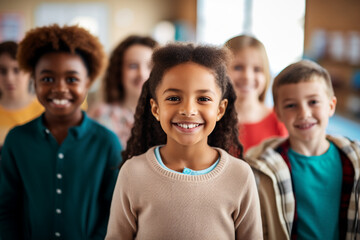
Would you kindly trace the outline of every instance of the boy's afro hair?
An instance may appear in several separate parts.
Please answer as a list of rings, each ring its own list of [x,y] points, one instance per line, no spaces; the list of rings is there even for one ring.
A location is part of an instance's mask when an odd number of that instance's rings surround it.
[[[53,52],[65,52],[79,55],[83,60],[88,71],[88,75],[91,82],[104,70],[106,63],[106,56],[102,45],[99,40],[84,28],[77,26],[65,26],[61,27],[56,24],[48,26],[40,27],[31,30],[27,32],[24,39],[20,42],[17,57],[20,68],[25,70],[34,74],[36,65],[39,59],[45,54]]]

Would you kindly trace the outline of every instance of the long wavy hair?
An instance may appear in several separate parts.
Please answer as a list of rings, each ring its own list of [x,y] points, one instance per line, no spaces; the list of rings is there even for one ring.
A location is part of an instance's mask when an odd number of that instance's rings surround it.
[[[167,138],[159,123],[151,113],[150,99],[156,100],[155,90],[161,82],[166,71],[180,64],[191,62],[201,65],[209,69],[214,75],[218,86],[220,87],[222,94],[221,100],[228,99],[228,104],[225,114],[217,123],[213,131],[208,138],[208,144],[213,147],[218,147],[227,151],[235,157],[242,158],[243,149],[238,139],[237,116],[234,103],[237,98],[229,78],[226,73],[226,65],[228,57],[228,52],[224,49],[211,46],[206,46],[202,45],[196,46],[192,44],[173,43],[160,48],[154,52],[152,58],[154,66],[150,74],[149,80],[144,83],[138,104],[136,109],[134,126],[131,132],[131,136],[128,141],[126,150],[122,152],[123,162],[133,157],[144,153],[151,147],[166,144]]]
[[[125,99],[125,90],[123,82],[123,68],[124,56],[127,49],[134,45],[140,45],[148,47],[154,50],[159,44],[152,38],[147,36],[131,35],[125,39],[121,42],[118,45],[111,54],[109,64],[104,77],[104,99],[106,103],[113,103],[118,102],[122,103]]]

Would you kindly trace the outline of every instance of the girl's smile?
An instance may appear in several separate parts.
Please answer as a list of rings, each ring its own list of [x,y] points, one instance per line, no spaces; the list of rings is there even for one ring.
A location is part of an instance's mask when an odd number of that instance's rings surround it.
[[[227,100],[221,100],[221,91],[216,82],[214,74],[207,68],[195,63],[187,62],[171,68],[165,73],[161,82],[156,91],[156,102],[153,98],[151,101],[153,115],[159,120],[162,128],[165,132],[167,136],[167,143],[173,142],[177,144],[191,146],[189,145],[203,144],[207,145],[207,138],[215,127],[217,121],[224,115],[227,104]]]
[[[193,133],[199,130],[203,125],[204,124],[196,123],[189,123],[183,122],[185,123],[174,123],[175,127],[181,132],[185,134],[188,133]]]

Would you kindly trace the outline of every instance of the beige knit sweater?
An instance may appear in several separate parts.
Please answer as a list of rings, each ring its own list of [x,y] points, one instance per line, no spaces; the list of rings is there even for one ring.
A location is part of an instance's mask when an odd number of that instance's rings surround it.
[[[171,172],[160,166],[156,159],[153,147],[145,153],[128,160],[121,169],[114,192],[108,229],[106,239],[173,240],[179,239],[208,240],[247,239],[251,240],[262,239],[262,229],[258,195],[253,174],[247,163],[231,156],[223,150],[217,149],[221,157],[219,163],[210,173],[196,176]]]

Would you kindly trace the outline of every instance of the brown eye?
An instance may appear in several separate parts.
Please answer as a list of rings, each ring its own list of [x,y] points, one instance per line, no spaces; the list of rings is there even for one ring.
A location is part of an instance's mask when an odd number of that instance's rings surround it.
[[[197,100],[201,102],[206,102],[211,101],[211,99],[207,97],[201,97]]]
[[[180,98],[175,96],[171,96],[171,97],[166,98],[166,100],[171,101],[179,101],[180,99]]]
[[[0,74],[2,75],[6,75],[7,73],[7,72],[6,68],[0,68]]]
[[[241,71],[245,68],[244,67],[240,65],[236,65],[232,68],[237,71]]]
[[[78,81],[78,79],[74,77],[69,77],[68,79],[67,77],[67,82],[70,83],[74,83]]]
[[[262,72],[262,68],[260,67],[255,67],[254,70],[254,72]]]
[[[54,79],[51,77],[44,77],[40,79],[41,82],[48,83],[54,82]]]

